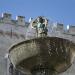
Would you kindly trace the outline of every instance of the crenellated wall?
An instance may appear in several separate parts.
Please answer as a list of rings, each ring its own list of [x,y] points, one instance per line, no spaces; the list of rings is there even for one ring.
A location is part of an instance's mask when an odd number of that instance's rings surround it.
[[[12,17],[13,16],[9,13],[2,13],[2,16],[0,18],[0,75],[9,75],[9,65],[7,57],[6,59],[6,55],[8,52],[8,48],[9,48],[14,44],[22,41],[25,40],[27,28],[28,28],[29,24],[28,22],[25,22],[25,17],[21,16],[18,16],[15,21],[14,19],[13,21]]]
[[[24,26],[26,22],[25,21],[25,17],[23,16],[16,16],[16,20],[13,20],[12,18],[12,14],[8,13],[2,13],[2,16],[0,18],[0,22],[7,24],[5,23],[9,24],[7,23],[12,24],[23,25]]]

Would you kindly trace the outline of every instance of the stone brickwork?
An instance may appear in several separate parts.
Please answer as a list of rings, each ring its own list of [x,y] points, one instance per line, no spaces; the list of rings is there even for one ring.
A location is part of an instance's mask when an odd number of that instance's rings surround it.
[[[27,28],[29,25],[29,23],[27,22],[25,22],[25,20],[23,16],[17,16],[16,20],[12,20],[12,15],[8,13],[3,13],[1,18],[0,16],[0,75],[9,75],[9,64],[10,64],[8,60],[6,55],[8,52],[9,47],[11,47],[11,45],[22,41],[25,40],[25,36]],[[17,73],[20,75],[21,75],[19,72]]]

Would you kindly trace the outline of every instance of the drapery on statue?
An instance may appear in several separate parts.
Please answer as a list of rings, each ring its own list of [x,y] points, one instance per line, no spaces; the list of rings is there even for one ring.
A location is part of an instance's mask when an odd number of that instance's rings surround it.
[[[46,18],[39,16],[41,17],[36,18],[38,19],[33,20],[31,24],[32,24],[32,27],[36,29],[37,37],[43,37],[47,36],[48,29],[47,28],[48,20]]]

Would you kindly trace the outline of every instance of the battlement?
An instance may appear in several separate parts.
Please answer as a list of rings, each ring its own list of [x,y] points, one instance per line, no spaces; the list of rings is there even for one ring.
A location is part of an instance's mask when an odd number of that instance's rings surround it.
[[[26,22],[25,20],[25,16],[16,16],[16,19],[14,21],[12,18],[12,14],[8,13],[2,13],[2,16],[0,18],[0,23],[8,24],[16,26],[16,25],[19,26],[19,25],[22,26],[27,26],[28,27],[32,19],[31,17],[29,20],[29,22]],[[67,25],[67,26],[64,30],[64,24],[60,23],[54,23],[54,21],[51,27],[52,28],[48,28],[54,30],[54,31],[58,31],[63,32],[66,28],[67,30],[66,31],[70,34],[71,34],[75,35],[75,26],[71,25]],[[50,24],[49,23],[49,25],[50,25]]]
[[[5,18],[10,19],[11,19],[11,16],[13,16],[9,13],[2,13],[2,16],[5,20]]]
[[[60,23],[53,23],[52,29],[56,31],[58,31],[63,32],[64,30],[64,24]]]
[[[8,23],[12,24],[23,25],[25,25],[25,17],[23,16],[16,16],[16,20],[13,20],[12,18],[12,14],[8,13],[2,13],[2,15],[0,19],[0,22],[6,23],[10,24]]]
[[[74,37],[75,35],[75,25],[67,25],[67,31],[68,33],[73,35]]]
[[[16,16],[16,18],[18,25],[25,25],[25,17],[23,16]]]

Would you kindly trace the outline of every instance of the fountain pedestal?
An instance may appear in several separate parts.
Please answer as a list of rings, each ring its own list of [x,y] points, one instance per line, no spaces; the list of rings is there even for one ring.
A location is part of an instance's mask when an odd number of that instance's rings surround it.
[[[37,38],[32,39],[21,42],[13,46],[9,49],[9,57],[11,61],[15,68],[16,68],[24,72],[25,73],[31,74],[32,73],[34,75],[52,75],[56,73],[60,73],[65,71],[71,66],[72,56],[74,55],[72,55],[75,48],[75,44],[68,40],[62,38],[54,37],[48,37],[47,34],[48,30],[47,29],[48,20],[42,17],[38,17],[38,19],[36,19],[32,22],[31,23],[32,27],[36,29],[37,37]]]
[[[9,57],[11,61],[15,68],[16,67],[18,69],[23,71],[23,72],[31,74],[32,73],[34,75],[34,74],[37,75],[51,75],[55,73],[55,72],[60,73],[65,71],[70,67],[71,63],[72,55],[72,51],[70,51],[75,49],[74,45],[75,47],[75,44],[68,40],[60,38],[54,37],[41,37],[39,38],[33,39],[24,41],[17,44],[11,47],[9,51]]]

